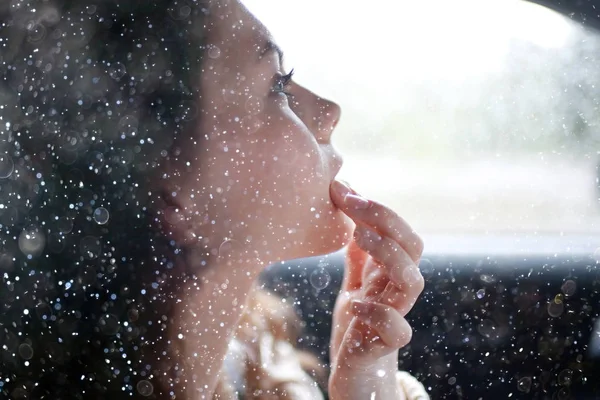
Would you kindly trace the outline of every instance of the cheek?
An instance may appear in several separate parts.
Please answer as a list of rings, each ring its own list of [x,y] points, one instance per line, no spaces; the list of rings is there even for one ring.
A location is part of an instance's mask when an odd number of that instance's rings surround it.
[[[314,140],[309,132],[302,128],[294,130],[288,130],[272,148],[272,165],[270,166],[271,174],[277,175],[286,179],[289,185],[293,185],[297,192],[307,192],[314,195],[320,191],[325,183],[327,186],[327,163],[318,145]]]
[[[331,211],[332,205],[329,195],[329,183],[319,171],[322,171],[322,166],[317,157],[313,154],[309,157],[305,154],[300,154],[291,171],[289,178],[286,184],[290,194],[290,201],[294,208],[298,209],[298,217],[304,220],[307,218],[319,218],[319,215],[324,216],[324,213]]]
[[[238,133],[230,136],[242,142],[241,150],[247,155],[246,163],[248,173],[260,182],[261,191],[287,206],[299,206],[308,210],[312,207],[320,210],[325,202],[329,202],[329,175],[328,165],[315,139],[289,108],[266,102],[260,102],[256,99],[250,98],[248,107],[255,112],[247,113],[239,123],[229,123],[229,130]],[[253,126],[249,129],[248,122]]]

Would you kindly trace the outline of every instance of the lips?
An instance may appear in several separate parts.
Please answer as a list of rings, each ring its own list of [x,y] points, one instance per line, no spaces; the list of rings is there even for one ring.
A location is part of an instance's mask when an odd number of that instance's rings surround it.
[[[329,176],[331,181],[333,181],[341,169],[343,164],[343,159],[340,153],[334,148],[329,144],[325,145],[321,145],[321,150],[322,168],[319,168],[315,175],[320,179]]]
[[[336,176],[337,176],[343,165],[343,158],[340,153],[333,149],[331,155],[330,160],[331,158],[331,170],[334,172],[332,176],[332,180]]]

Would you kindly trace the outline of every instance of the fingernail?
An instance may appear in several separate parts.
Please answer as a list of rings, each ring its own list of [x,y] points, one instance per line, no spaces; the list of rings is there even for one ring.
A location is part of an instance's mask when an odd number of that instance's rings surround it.
[[[411,266],[405,269],[403,273],[403,277],[404,281],[410,284],[414,283],[418,281],[421,275],[419,269],[415,265],[411,265]]]
[[[352,310],[355,315],[360,316],[367,316],[371,314],[372,312],[372,308],[370,304],[366,302],[359,300],[354,299],[352,302]]]
[[[351,192],[351,190],[349,186],[342,182],[335,180],[334,180],[332,184],[332,188],[341,198],[345,198],[346,195]]]
[[[361,196],[352,194],[346,194],[344,198],[344,203],[348,206],[358,210],[361,209],[366,209],[370,206],[370,202],[366,199]]]

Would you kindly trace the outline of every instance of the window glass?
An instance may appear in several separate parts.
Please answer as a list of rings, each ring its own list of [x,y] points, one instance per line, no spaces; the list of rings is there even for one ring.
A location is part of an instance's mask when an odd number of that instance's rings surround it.
[[[250,0],[245,3],[270,29],[285,51],[287,69],[295,68],[295,79],[343,106],[343,116],[333,140],[347,160],[341,174],[356,189],[393,207],[420,232],[446,234],[464,233],[591,234],[600,231],[600,203],[598,199],[598,165],[600,161],[600,122],[597,96],[600,74],[600,32],[587,30],[558,13],[524,1],[438,0],[389,2],[378,0],[356,6],[342,0]],[[281,20],[281,8],[289,9],[289,17]]]

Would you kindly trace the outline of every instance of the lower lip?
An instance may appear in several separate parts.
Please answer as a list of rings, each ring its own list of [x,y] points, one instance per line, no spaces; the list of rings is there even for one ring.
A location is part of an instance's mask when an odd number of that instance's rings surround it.
[[[344,162],[342,157],[337,153],[335,153],[334,157],[335,165],[334,163],[335,177],[339,173],[342,167]]]
[[[335,169],[334,178],[338,175],[342,167],[343,163],[339,163],[339,165]]]

